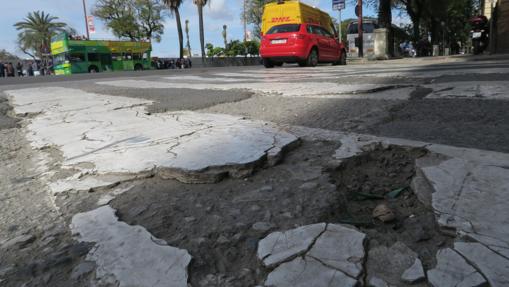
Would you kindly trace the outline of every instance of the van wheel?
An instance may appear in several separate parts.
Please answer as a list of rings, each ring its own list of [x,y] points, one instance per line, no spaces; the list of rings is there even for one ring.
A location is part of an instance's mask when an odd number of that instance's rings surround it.
[[[266,68],[274,68],[274,63],[269,59],[263,59],[263,64],[265,67]]]
[[[98,73],[99,71],[97,67],[95,66],[90,66],[88,70],[89,70],[89,73]]]
[[[143,70],[143,66],[141,64],[137,64],[134,66],[134,70],[137,71],[142,71]]]
[[[278,67],[282,67],[283,65],[282,61],[281,63],[275,63],[274,65]]]
[[[317,48],[313,48],[310,53],[306,62],[306,66],[311,67],[316,67],[318,64],[318,53],[316,49]]]

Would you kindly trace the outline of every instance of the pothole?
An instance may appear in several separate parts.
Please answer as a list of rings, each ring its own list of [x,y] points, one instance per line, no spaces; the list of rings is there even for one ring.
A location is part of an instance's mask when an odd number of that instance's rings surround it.
[[[427,150],[419,148],[408,148],[396,146],[383,147],[379,145],[373,150],[344,161],[338,169],[331,174],[331,180],[337,184],[337,198],[326,214],[324,214],[322,220],[326,222],[348,224],[355,226],[368,235],[369,246],[391,246],[398,242],[403,243],[419,256],[425,269],[433,268],[436,264],[435,255],[438,250],[446,246],[452,246],[453,239],[441,234],[433,212],[420,202],[412,190],[411,185],[412,179],[415,175],[415,160],[426,155]]]

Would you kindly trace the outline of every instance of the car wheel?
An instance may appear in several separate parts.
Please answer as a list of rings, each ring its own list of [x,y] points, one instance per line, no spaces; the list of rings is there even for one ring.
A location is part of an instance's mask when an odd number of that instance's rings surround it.
[[[284,66],[282,65],[285,63],[275,63],[274,65],[278,67]]]
[[[347,59],[346,52],[343,50],[341,54],[341,56],[339,62],[340,65],[347,65]]]
[[[89,67],[89,73],[98,73],[98,68],[96,66],[93,66]]]
[[[312,67],[316,67],[318,64],[318,53],[316,49],[317,48],[313,48],[310,53],[307,60],[306,65],[307,66]]]
[[[274,66],[274,65],[270,59],[263,59],[263,64],[265,67],[266,68],[273,68]]]

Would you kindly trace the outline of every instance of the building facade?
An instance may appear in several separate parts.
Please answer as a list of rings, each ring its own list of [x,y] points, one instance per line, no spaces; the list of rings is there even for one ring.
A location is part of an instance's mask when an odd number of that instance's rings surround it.
[[[494,53],[509,53],[509,0],[484,0],[481,5],[482,11],[485,16],[493,22],[492,26],[491,26],[493,30],[491,34],[492,38],[490,43],[491,47],[490,50]]]

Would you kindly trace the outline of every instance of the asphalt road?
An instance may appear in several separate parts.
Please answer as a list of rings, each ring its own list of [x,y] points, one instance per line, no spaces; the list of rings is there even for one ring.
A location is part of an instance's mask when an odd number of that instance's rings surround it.
[[[0,91],[32,87],[67,87],[100,94],[141,98],[154,101],[148,113],[187,110],[238,115],[285,124],[401,138],[505,152],[509,152],[509,113],[509,101],[500,96],[470,97],[467,90],[463,96],[456,93],[452,96],[426,97],[434,89],[424,86],[438,85],[436,90],[458,88],[474,84],[486,86],[508,80],[509,60],[503,57],[465,58],[426,59],[407,59],[341,67],[322,66],[312,69],[302,69],[291,65],[276,69],[267,70],[260,66],[250,67],[202,68],[186,70],[173,70],[76,75],[65,77],[47,77],[0,79]],[[350,85],[353,91],[334,91],[334,85]],[[12,119],[0,118],[1,126],[13,125]],[[371,96],[364,95],[371,87],[380,88],[385,91],[368,91]],[[4,115],[9,108],[2,108]],[[347,96],[348,92],[358,96]],[[124,81],[132,81],[124,85]]]

